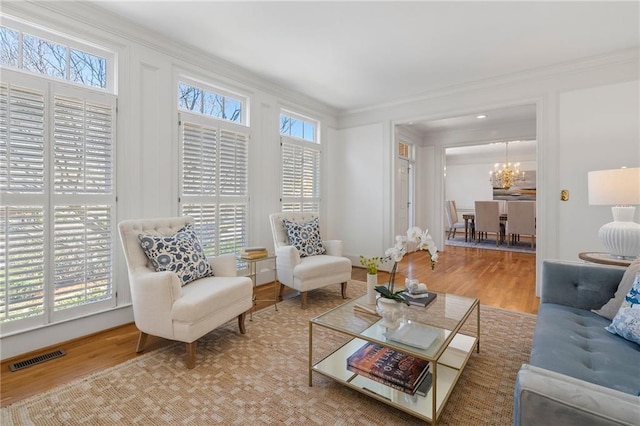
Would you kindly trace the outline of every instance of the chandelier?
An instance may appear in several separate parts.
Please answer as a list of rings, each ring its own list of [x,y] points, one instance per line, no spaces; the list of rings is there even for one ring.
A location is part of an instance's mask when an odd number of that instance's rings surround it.
[[[524,172],[519,171],[520,163],[513,163],[509,162],[508,149],[509,142],[506,142],[506,158],[501,168],[499,163],[494,164],[494,170],[489,172],[490,174],[490,182],[494,188],[501,188],[507,190],[516,183],[524,181]]]

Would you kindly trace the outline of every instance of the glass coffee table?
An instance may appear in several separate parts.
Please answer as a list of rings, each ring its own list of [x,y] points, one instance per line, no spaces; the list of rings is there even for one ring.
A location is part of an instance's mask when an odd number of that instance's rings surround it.
[[[313,386],[313,373],[319,373],[376,399],[435,425],[474,348],[480,352],[480,305],[478,299],[437,292],[437,298],[426,307],[403,305],[404,318],[396,329],[382,326],[380,316],[362,311],[358,306],[366,306],[366,294],[309,320],[309,386]],[[429,361],[432,378],[432,385],[429,391],[421,396],[417,394],[412,395],[354,373],[347,369],[347,358],[369,341],[421,359]],[[339,333],[344,339],[328,348],[326,342],[333,339],[314,339],[314,330],[319,333],[318,327],[323,328],[322,333]],[[467,323],[464,334],[460,330]],[[314,356],[318,351],[323,353]]]

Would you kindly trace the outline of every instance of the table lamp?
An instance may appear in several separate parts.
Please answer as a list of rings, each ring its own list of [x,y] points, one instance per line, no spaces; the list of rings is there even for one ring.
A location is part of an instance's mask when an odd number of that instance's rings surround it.
[[[640,168],[622,168],[618,169],[594,171],[588,172],[588,196],[590,205],[613,205],[612,210],[614,221],[606,224],[601,227],[598,233],[599,238],[612,257],[622,259],[634,259],[640,255],[640,224],[633,222],[635,211],[634,205],[640,204]]]

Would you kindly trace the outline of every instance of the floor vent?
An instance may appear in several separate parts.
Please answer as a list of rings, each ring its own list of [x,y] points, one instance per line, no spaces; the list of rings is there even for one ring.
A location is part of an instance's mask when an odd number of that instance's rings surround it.
[[[57,358],[64,356],[67,353],[63,350],[56,350],[51,352],[37,356],[24,360],[9,364],[10,371],[16,371],[38,364]]]

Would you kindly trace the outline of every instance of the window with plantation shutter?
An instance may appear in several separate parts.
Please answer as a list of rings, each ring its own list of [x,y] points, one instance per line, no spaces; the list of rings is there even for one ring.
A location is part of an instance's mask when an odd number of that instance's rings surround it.
[[[181,179],[180,201],[182,214],[194,217],[196,230],[200,237],[206,254],[212,256],[227,253],[236,253],[247,244],[248,196],[248,129],[243,126],[225,123],[210,117],[185,111],[180,113]]]
[[[297,119],[289,113],[281,115],[281,161],[282,165],[281,176],[281,211],[301,211],[318,213],[320,209],[320,164],[321,152],[316,135],[317,123],[306,120]],[[296,137],[289,136],[294,134],[291,129],[296,127],[297,122],[304,123],[298,127],[307,130]]]
[[[0,247],[0,325],[3,333],[56,322],[115,306],[113,283],[113,258],[115,231],[115,190],[114,186],[115,130],[115,96],[74,87],[38,76],[28,76],[4,69],[0,86],[0,132],[2,136],[0,151],[1,240]]]

